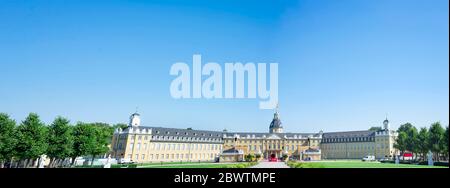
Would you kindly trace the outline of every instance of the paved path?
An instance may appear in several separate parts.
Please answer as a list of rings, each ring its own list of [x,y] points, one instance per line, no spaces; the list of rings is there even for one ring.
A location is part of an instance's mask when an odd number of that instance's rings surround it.
[[[252,168],[289,168],[289,166],[288,166],[283,162],[271,162],[264,161],[260,162],[260,163],[256,165],[251,167]]]

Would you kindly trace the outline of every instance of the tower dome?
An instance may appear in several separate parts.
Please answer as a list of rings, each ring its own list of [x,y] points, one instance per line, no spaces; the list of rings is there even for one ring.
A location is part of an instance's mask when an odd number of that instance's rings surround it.
[[[279,117],[278,110],[274,113],[274,117],[271,123],[270,122],[269,131],[271,133],[282,133],[283,131],[283,129],[281,121]]]

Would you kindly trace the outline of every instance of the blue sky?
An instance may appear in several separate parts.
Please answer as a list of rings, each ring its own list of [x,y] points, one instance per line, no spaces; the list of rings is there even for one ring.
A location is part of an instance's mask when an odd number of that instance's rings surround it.
[[[393,128],[409,121],[420,128],[439,120],[446,127],[449,121],[449,45],[448,0],[369,1],[363,0],[321,1],[173,1],[16,1],[0,0],[0,112],[6,112],[20,122],[30,112],[37,112],[47,124],[59,115],[67,117],[73,121],[98,121],[110,123],[127,122],[129,116],[138,105],[144,125],[216,130],[267,132],[274,111],[258,109],[258,100],[208,100],[204,99],[176,100],[171,98],[169,90],[170,82],[175,78],[169,75],[170,66],[177,61],[192,63],[192,54],[202,54],[203,62],[213,61],[222,64],[229,62],[279,63],[279,87],[280,115],[286,132],[305,132],[355,130],[362,130],[381,125],[387,113]]]

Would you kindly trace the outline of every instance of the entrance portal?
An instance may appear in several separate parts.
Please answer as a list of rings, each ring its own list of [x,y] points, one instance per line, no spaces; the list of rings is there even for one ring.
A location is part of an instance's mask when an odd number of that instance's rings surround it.
[[[271,154],[269,160],[270,161],[277,161],[276,155],[275,154]]]

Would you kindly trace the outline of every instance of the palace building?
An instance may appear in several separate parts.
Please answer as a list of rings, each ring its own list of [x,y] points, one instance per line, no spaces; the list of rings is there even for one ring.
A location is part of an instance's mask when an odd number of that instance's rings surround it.
[[[202,131],[187,129],[180,129],[157,127],[148,127],[140,126],[140,115],[137,113],[131,114],[129,126],[124,130],[116,130],[111,144],[112,148],[112,156],[117,159],[129,159],[138,162],[169,161],[214,161],[223,148],[223,137],[222,132],[210,131]]]
[[[321,146],[323,159],[360,159],[365,156],[369,155],[373,155],[377,159],[393,158],[397,154],[394,148],[394,143],[397,136],[397,132],[390,130],[389,123],[387,119],[383,121],[383,129],[378,131],[357,131],[339,132],[325,133],[323,136]]]
[[[147,162],[194,161],[243,161],[246,155],[251,154],[262,159],[287,158],[301,160],[342,159],[359,159],[367,155],[374,155],[378,159],[389,158],[394,155],[393,143],[397,134],[390,130],[388,120],[384,120],[384,129],[379,131],[357,131],[326,133],[321,131],[317,133],[285,133],[277,109],[271,122],[267,133],[242,132],[214,131],[157,127],[140,126],[140,114],[135,113],[130,116],[129,126],[125,130],[116,129],[111,144],[111,157],[118,159],[125,159],[140,163]]]

